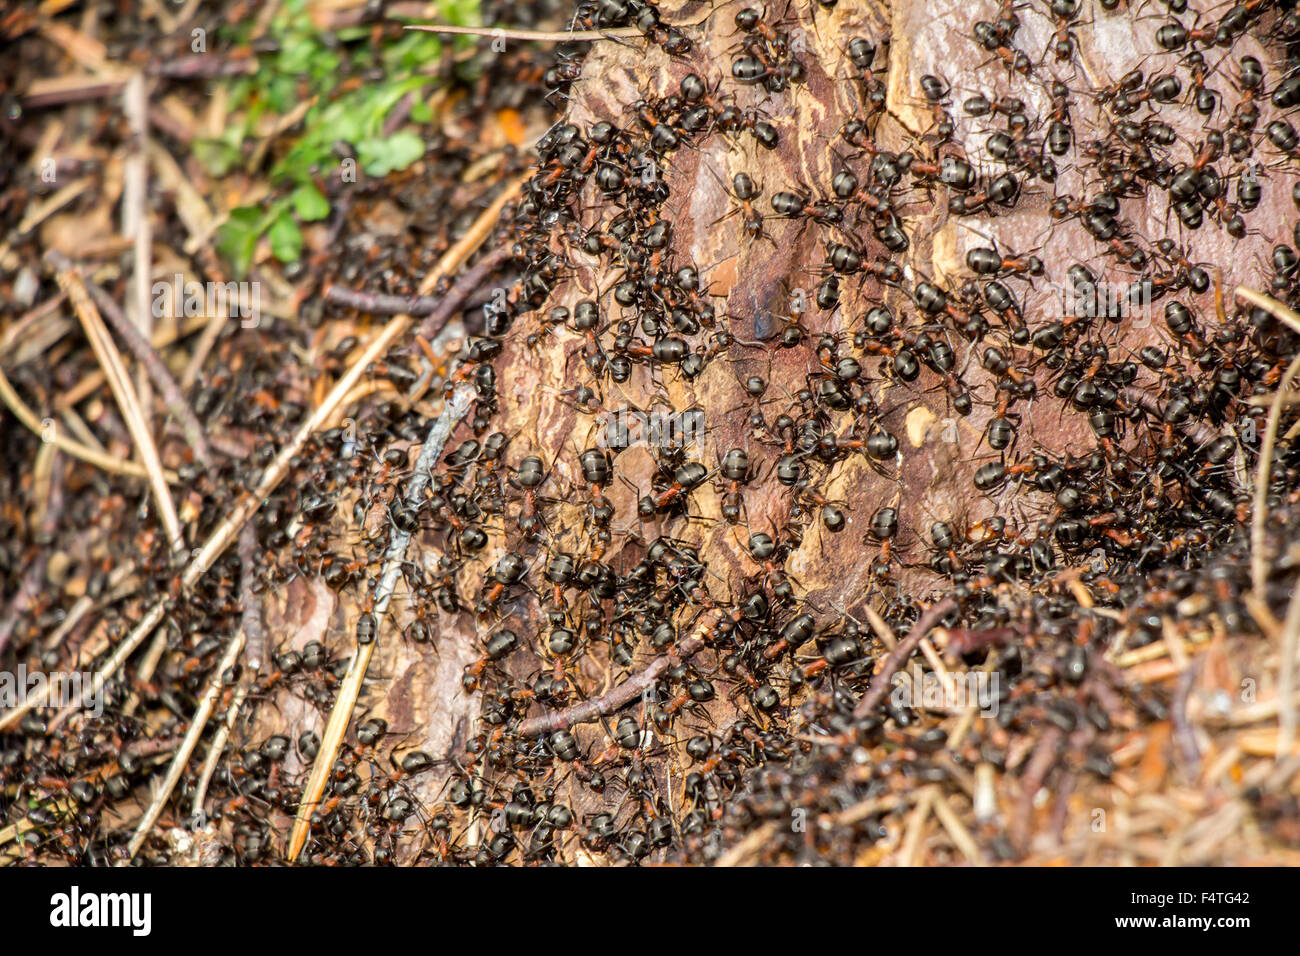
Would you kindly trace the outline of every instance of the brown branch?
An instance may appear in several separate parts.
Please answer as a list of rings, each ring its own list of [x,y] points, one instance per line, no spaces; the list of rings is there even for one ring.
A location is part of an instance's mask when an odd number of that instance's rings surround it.
[[[944,648],[951,657],[960,657],[971,652],[988,647],[999,647],[1011,642],[1021,633],[1017,629],[1004,627],[978,630],[962,629],[951,629],[946,632],[947,636]]]
[[[207,54],[194,54],[167,60],[162,60],[149,64],[145,69],[145,75],[175,79],[220,78],[253,74],[257,72],[259,64],[255,56],[236,57],[225,59]]]
[[[430,313],[419,326],[418,333],[427,340],[434,338],[461,306],[479,287],[488,276],[510,258],[512,254],[509,247],[503,246],[488,253],[464,273],[452,286],[441,302],[440,307]]]
[[[693,656],[708,643],[710,634],[723,618],[723,612],[714,608],[702,615],[696,623],[692,635],[682,641],[669,653],[656,658],[642,670],[607,693],[564,709],[526,720],[515,731],[521,737],[534,737],[568,728],[576,724],[591,722],[616,711],[641,696],[670,667]]]
[[[1195,738],[1195,732],[1187,711],[1188,701],[1201,668],[1201,659],[1196,659],[1188,664],[1177,680],[1171,708],[1171,723],[1178,754],[1183,764],[1183,769],[1189,780],[1194,781],[1199,774],[1201,762],[1201,754]]]
[[[121,336],[129,349],[146,370],[162,397],[167,410],[177,419],[187,440],[200,463],[210,471],[215,463],[211,448],[201,425],[182,393],[179,386],[149,341],[133,323],[129,321],[110,295],[95,283],[83,279],[87,290],[98,306],[101,313]],[[50,252],[49,257],[60,269],[74,269],[72,262],[57,252]]]
[[[126,74],[83,74],[38,79],[29,84],[22,98],[22,104],[26,111],[100,98],[118,93],[126,85],[127,78]]]
[[[1031,757],[1022,778],[1022,790],[1017,805],[1017,809],[1010,826],[1012,842],[1023,856],[1029,851],[1029,835],[1033,818],[1034,799],[1057,760],[1059,748],[1065,736],[1060,727],[1051,724],[1045,731]]]
[[[258,602],[254,589],[256,565],[257,541],[255,526],[250,522],[241,527],[237,542],[237,546],[240,563],[239,593],[242,606],[242,625],[246,639],[244,657],[251,670],[260,670],[266,662],[266,637]]]
[[[402,296],[373,293],[331,285],[323,294],[326,301],[369,314],[384,315],[402,314],[426,318],[417,332],[427,340],[432,339],[477,290],[489,274],[511,257],[509,248],[501,247],[487,254],[452,285],[445,295],[424,295]]]
[[[58,283],[67,293],[97,360],[105,372],[111,389],[149,478],[159,515],[173,550],[179,550],[182,539],[182,531],[156,448],[145,421],[139,398],[127,375],[117,348],[88,292],[78,269],[59,267],[55,254],[46,258],[54,268]]]
[[[1123,399],[1136,405],[1149,414],[1164,422],[1164,411],[1155,395],[1136,386],[1127,386],[1120,390]],[[1211,426],[1201,421],[1188,420],[1174,427],[1182,428],[1197,445],[1203,447],[1207,446],[1219,437]]]
[[[403,314],[419,317],[427,316],[436,310],[443,300],[440,296],[402,296],[382,294],[350,289],[338,286],[330,286],[324,293],[325,302],[338,304],[368,314],[396,315]]]
[[[853,711],[854,718],[860,720],[872,712],[887,695],[892,677],[899,670],[938,621],[957,606],[955,599],[947,597],[934,604],[922,614],[907,636],[900,641],[883,662],[878,673],[873,675],[871,686]]]

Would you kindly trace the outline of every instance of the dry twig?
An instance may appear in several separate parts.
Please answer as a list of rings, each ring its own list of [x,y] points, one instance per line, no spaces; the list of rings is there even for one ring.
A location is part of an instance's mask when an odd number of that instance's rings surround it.
[[[209,680],[184,738],[173,759],[163,780],[156,790],[128,846],[128,857],[118,865],[128,865],[138,852],[158,818],[185,768],[210,716],[218,694],[223,676],[234,664],[243,646],[244,636],[241,630],[230,640],[225,653]]]
[[[673,664],[690,658],[707,644],[711,633],[724,616],[718,609],[711,609],[700,616],[693,627],[691,636],[679,642],[670,653],[656,658],[642,670],[603,695],[587,700],[564,709],[526,720],[515,731],[521,737],[532,737],[565,729],[577,724],[593,721],[614,712],[639,697]]]
[[[0,399],[19,421],[32,432],[43,437],[71,456],[108,472],[139,478],[147,478],[148,474],[144,467],[133,461],[125,461],[92,448],[66,436],[57,428],[46,429],[34,411],[22,401],[5,375],[0,370]],[[178,479],[174,472],[164,472],[164,477],[171,483]]]
[[[359,645],[340,687],[298,809],[287,854],[290,861],[296,860],[307,840],[311,814],[320,801],[329,772],[342,741],[371,659],[377,644],[377,632],[402,569],[411,534],[395,528],[385,559],[385,563],[373,610],[375,619],[376,639]],[[468,411],[474,398],[474,388],[463,384],[456,391],[430,429],[408,486],[406,498],[409,506],[417,507],[432,476],[432,470],[453,430]]]
[[[110,386],[148,475],[158,509],[171,546],[175,549],[180,547],[182,540],[181,528],[156,448],[148,429],[137,395],[131,384],[116,348],[77,271],[57,266],[57,254],[49,259],[55,267],[58,282],[67,294],[81,322],[95,354],[107,376]]]
[[[937,602],[924,611],[912,629],[885,659],[877,673],[873,675],[870,688],[854,709],[853,715],[857,719],[863,719],[883,701],[889,690],[892,677],[917,648],[921,641],[942,618],[957,606],[955,600],[949,596]]]
[[[287,855],[290,861],[296,860],[306,842],[309,832],[310,815],[323,793],[326,776],[341,743],[377,641],[372,641],[358,647],[333,705],[320,748],[306,784],[292,831]],[[459,241],[447,251],[421,284],[420,293],[424,294],[433,289],[442,278],[455,272],[487,238],[506,204],[516,195],[527,178],[519,177],[508,184]],[[467,411],[474,391],[465,385],[455,391],[431,427],[407,492],[409,502],[416,504],[430,478],[431,469],[452,431]],[[389,547],[373,606],[377,633],[398,578],[410,538],[409,534],[396,530]],[[446,297],[441,310],[449,317],[473,290],[463,282],[456,284]],[[389,326],[400,324],[403,330],[412,318],[403,314],[393,319]]]
[[[1251,531],[1251,569],[1252,587],[1258,600],[1265,601],[1264,587],[1267,575],[1268,558],[1265,531],[1267,504],[1267,490],[1270,482],[1272,461],[1284,398],[1290,391],[1292,382],[1300,370],[1300,355],[1289,365],[1275,392],[1260,450],[1254,492]],[[1239,286],[1236,291],[1237,297],[1265,310],[1300,333],[1300,315],[1270,297]]]
[[[196,457],[208,470],[216,463],[207,437],[176,382],[147,338],[135,325],[130,322],[108,293],[96,284],[86,281],[86,288],[99,307],[102,314],[122,337],[128,347],[150,376],[162,397],[167,410],[176,418]],[[72,262],[53,252],[49,258],[64,270],[73,268]]]

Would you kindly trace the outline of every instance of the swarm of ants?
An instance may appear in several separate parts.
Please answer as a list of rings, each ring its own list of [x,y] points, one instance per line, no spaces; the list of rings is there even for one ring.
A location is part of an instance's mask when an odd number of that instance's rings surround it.
[[[417,495],[404,493],[428,423],[394,402],[358,433],[335,427],[308,443],[297,466],[319,482],[266,503],[257,518],[261,544],[282,554],[261,588],[295,577],[357,596],[355,624],[301,647],[272,639],[250,684],[233,673],[220,691],[219,715],[278,701],[214,772],[215,859],[238,862],[525,864],[761,863],[1230,862],[1295,859],[1298,840],[1296,702],[1298,478],[1291,390],[1300,350],[1300,181],[1295,168],[1300,16],[1290,3],[1085,0],[851,6],[830,2],[748,5],[599,0],[579,4],[569,26],[599,36],[585,60],[562,58],[542,80],[563,114],[536,145],[536,164],[489,244],[509,255],[443,391],[473,399]],[[4,743],[4,786],[45,797],[31,855],[67,853],[80,862],[113,859],[126,835],[106,811],[141,784],[159,758],[133,755],[120,720],[59,738],[38,713]],[[304,731],[303,709],[328,715],[354,654],[379,642],[458,674],[413,710],[374,686],[338,752],[322,751],[321,719]],[[171,593],[182,632],[240,608],[240,562],[232,554],[190,599]],[[183,722],[222,645],[189,647],[193,668],[160,698]],[[387,616],[380,578],[386,550],[405,534],[421,549],[401,565],[401,608]],[[407,345],[374,373],[410,387]],[[124,755],[106,774],[84,770],[110,739]],[[321,792],[302,810],[309,765],[324,760]],[[302,856],[285,848],[295,812],[307,828]],[[144,562],[140,573],[165,594],[173,571]],[[362,550],[342,558],[340,521],[361,534]],[[145,855],[166,862],[178,852],[157,836]],[[425,723],[464,713],[435,735]]]

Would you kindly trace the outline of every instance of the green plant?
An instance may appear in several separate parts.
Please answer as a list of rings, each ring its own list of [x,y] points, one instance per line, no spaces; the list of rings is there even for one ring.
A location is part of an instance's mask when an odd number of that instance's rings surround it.
[[[262,57],[257,73],[230,81],[231,121],[221,136],[195,141],[194,154],[212,176],[225,177],[244,162],[244,147],[263,116],[288,114],[305,96],[315,99],[301,121],[301,131],[269,170],[276,197],[267,205],[236,207],[216,235],[217,247],[239,277],[247,272],[259,240],[265,235],[276,258],[285,263],[300,258],[303,242],[300,225],[328,217],[330,204],[314,182],[323,169],[338,162],[334,145],[346,142],[355,153],[357,165],[366,175],[378,177],[407,168],[424,154],[424,140],[416,127],[433,119],[425,96],[418,96],[405,126],[385,135],[384,122],[392,110],[409,92],[419,94],[438,78],[417,71],[440,58],[441,42],[436,34],[412,30],[378,50],[363,41],[372,36],[368,26],[325,34],[311,23],[305,0],[286,0],[270,24],[269,33],[278,51]],[[478,0],[439,0],[440,21],[463,25],[478,22]],[[246,24],[224,30],[224,40],[237,44],[248,40]],[[344,78],[378,73],[379,79],[341,89]]]

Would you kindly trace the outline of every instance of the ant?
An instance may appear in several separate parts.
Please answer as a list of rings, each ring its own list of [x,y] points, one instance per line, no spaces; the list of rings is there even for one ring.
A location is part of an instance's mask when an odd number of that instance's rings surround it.
[[[755,202],[761,191],[748,174],[742,172],[734,174],[731,195],[739,205],[713,222],[713,226],[738,213],[742,214],[744,234],[750,238],[765,238],[775,246],[775,242],[765,234],[763,228],[764,216],[757,210]],[[718,174],[713,173],[716,179]]]
[[[743,501],[741,490],[755,475],[747,452],[741,448],[737,447],[729,450],[721,460],[718,469],[725,481],[722,497],[721,513],[724,519],[733,524],[739,521],[743,510]]]
[[[1079,10],[1078,0],[1050,0],[1050,12],[1057,25],[1045,54],[1049,48],[1053,53],[1057,63],[1063,63],[1072,59],[1077,49],[1077,36],[1071,28],[1079,22],[1076,20]]]

